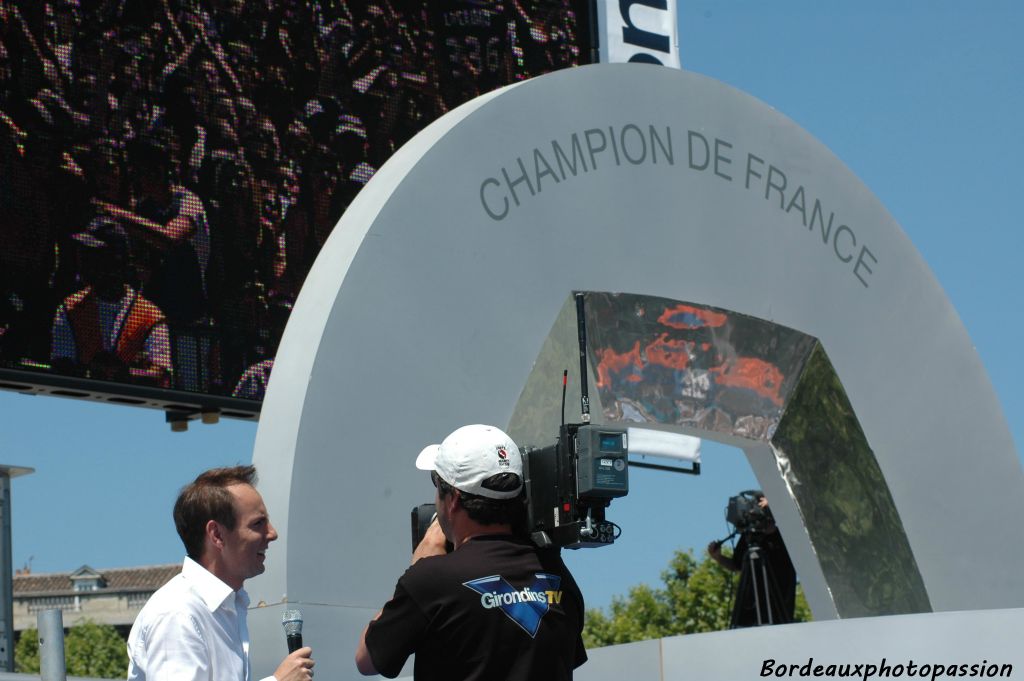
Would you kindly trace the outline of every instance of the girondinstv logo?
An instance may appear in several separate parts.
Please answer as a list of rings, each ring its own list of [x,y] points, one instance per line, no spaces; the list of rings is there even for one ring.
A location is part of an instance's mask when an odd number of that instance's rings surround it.
[[[465,582],[463,585],[480,594],[480,604],[485,609],[499,609],[533,638],[536,634],[542,619],[552,604],[560,604],[562,597],[560,586],[560,576],[546,573],[536,573],[534,583],[518,590],[498,574]]]

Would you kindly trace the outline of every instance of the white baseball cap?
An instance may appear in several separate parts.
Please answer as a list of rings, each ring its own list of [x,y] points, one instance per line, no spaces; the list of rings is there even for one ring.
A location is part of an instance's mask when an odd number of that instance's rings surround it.
[[[491,426],[477,424],[461,427],[452,433],[440,444],[429,445],[423,449],[416,459],[416,468],[423,470],[435,471],[441,479],[462,492],[494,499],[509,499],[517,497],[522,489],[523,474],[521,452],[509,436],[499,429]],[[512,473],[518,476],[518,484],[511,490],[489,489],[483,485],[487,479],[501,473]]]

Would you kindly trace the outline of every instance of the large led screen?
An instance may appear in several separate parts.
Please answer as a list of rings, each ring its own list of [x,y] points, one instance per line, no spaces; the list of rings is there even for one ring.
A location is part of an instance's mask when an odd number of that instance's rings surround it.
[[[111,394],[154,395],[195,404],[224,402],[257,413],[284,323],[313,260],[349,202],[395,150],[435,118],[483,92],[550,71],[592,61],[589,0],[423,0],[418,2],[343,0],[5,0],[0,3],[0,329],[0,379],[37,384],[88,386]]]

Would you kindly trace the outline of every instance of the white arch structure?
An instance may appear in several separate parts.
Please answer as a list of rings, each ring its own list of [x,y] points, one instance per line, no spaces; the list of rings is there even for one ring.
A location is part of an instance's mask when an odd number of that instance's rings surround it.
[[[1020,464],[993,389],[959,318],[913,245],[870,191],[828,150],[787,118],[740,91],[692,73],[641,65],[600,65],[559,72],[477,98],[431,125],[395,155],[358,196],[330,237],[305,283],[282,342],[260,423],[254,456],[266,502],[282,535],[268,557],[267,572],[248,585],[256,608],[251,614],[256,670],[267,671],[285,650],[279,623],[284,601],[302,607],[322,672],[334,678],[356,677],[351,658],[359,632],[389,595],[409,556],[409,510],[430,492],[412,464],[414,452],[465,422],[508,425],[536,360],[566,299],[574,290],[626,292],[706,305],[789,327],[819,340],[847,394],[889,494],[922,598],[892,613],[1024,607],[1024,536],[1019,523],[992,525],[1013,516],[1024,485]],[[818,620],[861,614],[885,615],[884,597],[872,612],[844,608],[808,518],[770,443],[721,437],[742,447],[770,497]],[[583,668],[585,678],[605,678],[600,670]]]

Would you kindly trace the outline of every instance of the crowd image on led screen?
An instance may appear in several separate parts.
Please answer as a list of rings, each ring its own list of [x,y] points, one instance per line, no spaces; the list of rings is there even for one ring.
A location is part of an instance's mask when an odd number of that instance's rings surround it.
[[[432,120],[472,97],[508,83],[589,61],[589,21],[574,1],[528,0],[77,0],[0,0],[0,367],[261,400],[281,332],[311,263],[352,198],[396,149]]]

